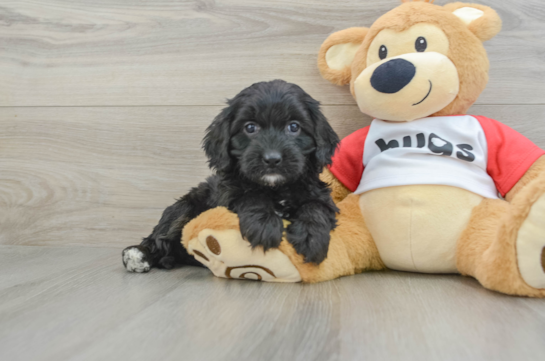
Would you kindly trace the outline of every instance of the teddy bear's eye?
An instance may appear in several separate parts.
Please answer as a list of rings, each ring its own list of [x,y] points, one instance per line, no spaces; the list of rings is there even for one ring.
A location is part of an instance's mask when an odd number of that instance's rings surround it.
[[[427,42],[425,38],[423,37],[418,37],[415,43],[415,48],[417,52],[423,52],[426,50],[427,46]]]
[[[386,58],[388,53],[388,51],[385,45],[381,45],[379,49],[379,58],[382,60]]]

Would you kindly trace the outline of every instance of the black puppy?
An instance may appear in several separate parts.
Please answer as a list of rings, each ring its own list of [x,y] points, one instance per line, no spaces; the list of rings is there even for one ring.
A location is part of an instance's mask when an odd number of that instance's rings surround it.
[[[245,89],[232,99],[208,128],[203,143],[210,167],[217,172],[165,210],[158,224],[153,231],[140,245],[126,248],[123,252],[123,262],[128,271],[147,272],[151,267],[172,268],[176,264],[200,265],[183,247],[180,242],[182,228],[191,220],[206,210],[223,205],[239,215],[241,233],[254,247],[261,246],[266,250],[280,245],[283,231],[283,218],[291,222],[286,231],[287,239],[307,262],[321,263],[327,255],[331,230],[335,228],[337,208],[330,197],[330,188],[318,178],[324,166],[330,164],[339,139],[320,110],[318,103],[298,86],[281,80],[257,83]]]

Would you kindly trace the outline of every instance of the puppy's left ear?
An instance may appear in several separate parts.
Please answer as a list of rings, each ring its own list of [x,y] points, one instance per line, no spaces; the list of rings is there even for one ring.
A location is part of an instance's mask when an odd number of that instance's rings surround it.
[[[231,167],[233,162],[231,158],[229,149],[230,143],[230,125],[234,115],[233,106],[231,103],[230,105],[222,110],[215,118],[211,125],[207,128],[205,136],[203,140],[203,148],[209,160],[209,167],[219,172],[223,172],[228,171]]]
[[[321,111],[319,102],[311,98],[311,99],[306,102],[309,113],[315,125],[314,135],[314,139],[316,143],[316,147],[315,156],[318,169],[320,172],[324,166],[331,164],[332,158],[339,143],[339,138]]]

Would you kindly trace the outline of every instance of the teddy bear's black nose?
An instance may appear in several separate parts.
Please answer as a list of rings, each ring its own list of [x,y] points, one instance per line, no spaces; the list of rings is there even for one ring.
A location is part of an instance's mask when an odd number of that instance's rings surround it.
[[[393,59],[381,65],[375,69],[371,78],[371,84],[378,92],[390,94],[396,93],[402,89],[408,84],[409,84],[415,75],[416,69],[412,63],[406,60],[398,58],[399,59]]]

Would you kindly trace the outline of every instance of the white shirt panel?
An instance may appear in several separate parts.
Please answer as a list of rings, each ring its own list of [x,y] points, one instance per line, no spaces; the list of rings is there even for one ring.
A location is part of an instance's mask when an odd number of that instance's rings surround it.
[[[372,121],[364,146],[363,159],[364,171],[359,186],[354,193],[359,194],[373,189],[396,186],[423,184],[446,185],[462,188],[488,198],[499,198],[493,179],[487,173],[487,143],[484,132],[478,121],[473,116],[458,116],[433,117],[407,122],[388,122],[376,119]]]

